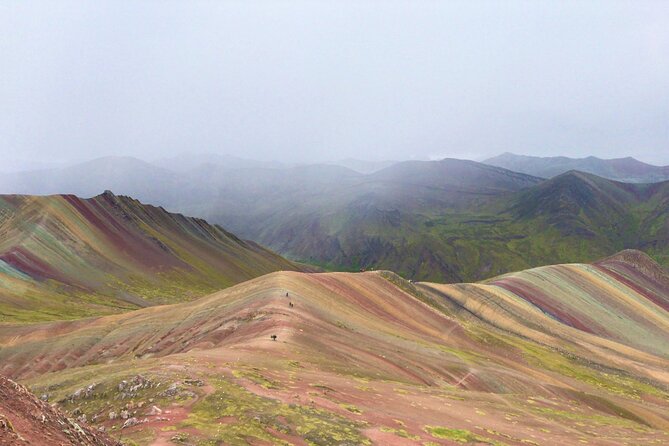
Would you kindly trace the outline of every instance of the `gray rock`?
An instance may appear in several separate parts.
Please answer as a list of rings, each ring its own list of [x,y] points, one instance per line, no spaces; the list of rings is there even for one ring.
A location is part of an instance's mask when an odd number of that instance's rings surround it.
[[[135,425],[140,424],[140,422],[137,418],[133,417],[128,419],[123,423],[122,428],[123,429],[135,426]]]

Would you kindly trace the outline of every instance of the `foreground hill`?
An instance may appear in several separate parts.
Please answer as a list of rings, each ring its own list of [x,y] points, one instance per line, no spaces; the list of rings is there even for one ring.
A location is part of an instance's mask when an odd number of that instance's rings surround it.
[[[148,308],[129,313],[76,321],[0,328],[0,372],[28,383],[36,393],[114,433],[142,445],[190,444],[449,445],[464,443],[498,445],[556,444],[637,445],[665,444],[669,436],[669,349],[666,341],[669,330],[669,276],[645,254],[628,251],[594,264],[558,265],[497,278],[487,283],[445,285],[408,282],[389,272],[304,274],[296,272],[271,273],[190,303]]]
[[[135,200],[108,192],[91,199],[83,199],[70,195],[40,197],[30,196],[0,196],[0,320],[9,321],[44,320],[81,317],[85,315],[115,312],[161,303],[188,300],[272,271],[290,269],[297,269],[295,265],[251,242],[241,240],[221,228],[201,220],[170,213],[161,208],[145,205]]]
[[[505,153],[498,156],[482,161],[487,164],[545,178],[551,178],[572,170],[576,170],[592,174],[612,180],[635,183],[649,183],[669,180],[669,166],[656,166],[641,162],[631,157],[612,159],[602,159],[592,156],[584,158],[552,157],[541,157],[520,155]]]
[[[63,412],[45,402],[38,399],[23,386],[0,375],[0,446],[47,445],[74,446],[120,446],[120,443],[110,438],[104,433],[92,429],[82,422],[66,416]]]

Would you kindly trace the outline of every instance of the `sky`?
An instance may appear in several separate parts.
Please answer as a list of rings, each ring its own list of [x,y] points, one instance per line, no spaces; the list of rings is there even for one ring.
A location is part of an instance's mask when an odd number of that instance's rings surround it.
[[[229,154],[248,158],[294,162],[315,162],[346,158],[381,160],[456,158],[482,159],[507,151],[521,154],[614,157],[632,156],[656,164],[669,164],[669,1],[633,1],[350,1],[52,1],[0,1],[0,163],[50,164],[119,154],[150,160],[182,153],[204,152]]]

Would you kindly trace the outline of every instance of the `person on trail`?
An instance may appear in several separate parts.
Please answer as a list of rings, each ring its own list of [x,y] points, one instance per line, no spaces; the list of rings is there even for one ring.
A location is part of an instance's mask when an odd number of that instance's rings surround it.
[[[286,297],[289,297],[289,293],[287,291],[286,293]]]
[[[293,308],[294,306],[295,305],[291,302],[289,302],[289,307]]]

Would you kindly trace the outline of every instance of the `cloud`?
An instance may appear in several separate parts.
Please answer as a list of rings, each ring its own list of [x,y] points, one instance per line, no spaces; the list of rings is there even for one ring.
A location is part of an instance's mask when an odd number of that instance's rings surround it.
[[[590,154],[606,157],[636,155],[650,162],[669,162],[669,94],[668,41],[669,3],[663,2],[346,2],[82,2],[24,2],[0,4],[0,58],[3,62],[0,90],[0,155],[16,154],[39,159],[87,158],[113,154],[152,158],[184,152],[216,152],[256,158],[313,161],[340,158],[399,159],[441,156],[480,158],[508,150],[547,156],[560,151],[568,155]]]

